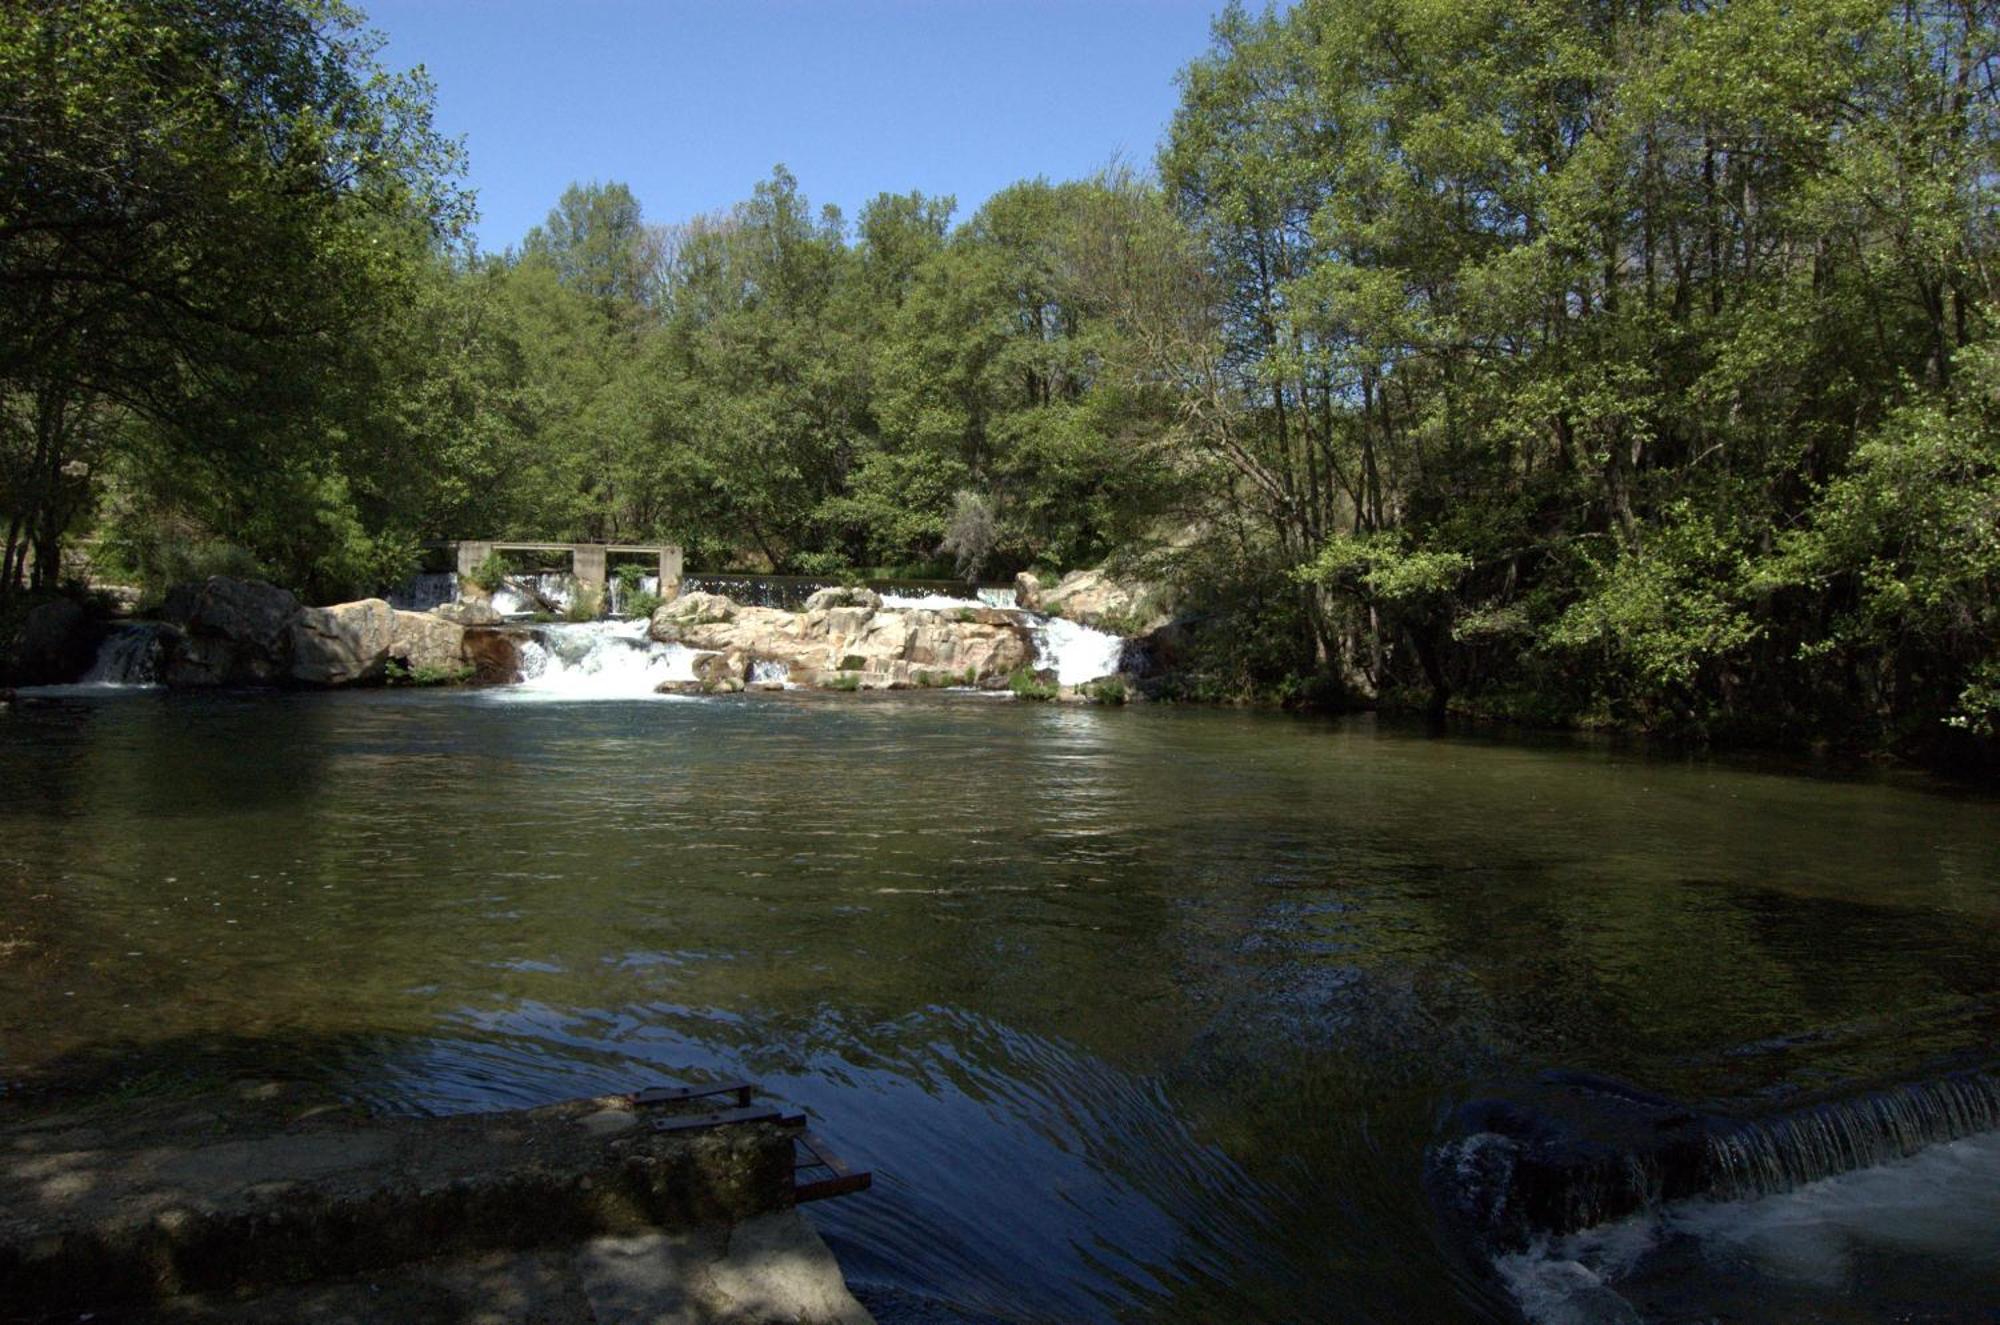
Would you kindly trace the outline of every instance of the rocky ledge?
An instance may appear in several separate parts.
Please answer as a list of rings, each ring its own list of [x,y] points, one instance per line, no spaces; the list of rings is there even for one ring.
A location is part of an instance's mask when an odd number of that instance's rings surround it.
[[[1036,651],[1031,631],[1017,614],[998,608],[885,609],[880,596],[865,588],[828,588],[812,595],[803,612],[740,605],[725,596],[696,591],[660,607],[651,618],[649,634],[657,642],[683,645],[699,652],[693,667],[699,680],[663,682],[661,690],[730,691],[753,685],[759,672],[782,666],[789,681],[822,689],[899,689],[951,686],[1004,687],[1020,671],[1034,667]]]
[[[380,598],[322,607],[305,607],[289,592],[261,582],[213,577],[172,590],[163,606],[159,677],[169,686],[278,685],[325,687],[378,683],[388,677],[392,664],[412,675],[447,679],[464,675],[480,661],[477,649],[468,647],[468,626],[437,614],[399,611]]]

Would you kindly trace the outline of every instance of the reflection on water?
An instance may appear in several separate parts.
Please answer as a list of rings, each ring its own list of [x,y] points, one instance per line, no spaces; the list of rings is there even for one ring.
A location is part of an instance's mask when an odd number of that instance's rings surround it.
[[[386,1111],[502,1107],[704,1072],[748,1075],[815,1115],[851,1158],[877,1170],[874,1192],[815,1210],[851,1275],[879,1303],[944,1301],[970,1319],[1488,1320],[1505,1302],[1444,1249],[1417,1187],[1422,1154],[1451,1108],[1495,1081],[1560,1064],[1701,1098],[1895,1066],[1919,1049],[1964,1047],[1959,1008],[2000,993],[2000,821],[1990,803],[1879,783],[1818,780],[1616,755],[1599,748],[1416,738],[1360,721],[1330,726],[1250,713],[1047,708],[965,699],[760,696],[676,704],[490,704],[474,694],[403,693],[24,702],[0,719],[0,1077],[94,1049],[185,1054],[212,1040],[248,1068],[317,1072]]]

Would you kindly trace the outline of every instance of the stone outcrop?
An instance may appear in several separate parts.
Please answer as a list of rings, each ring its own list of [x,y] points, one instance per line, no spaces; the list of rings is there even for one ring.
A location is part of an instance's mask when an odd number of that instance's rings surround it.
[[[1002,685],[1019,668],[1032,665],[1035,651],[1030,631],[1014,616],[998,609],[883,609],[879,596],[865,589],[828,589],[814,594],[802,612],[739,605],[720,595],[695,592],[662,607],[652,617],[650,632],[655,640],[686,645],[726,660],[717,664],[698,658],[696,672],[707,680],[703,667],[725,669],[728,686],[705,684],[708,689],[739,687],[755,662],[784,665],[793,681],[826,688],[896,689],[915,686]]]
[[[468,628],[450,615],[396,611],[385,600],[372,598],[325,607],[303,607],[291,593],[260,582],[213,577],[203,583],[179,586],[169,593],[163,612],[161,679],[170,686],[289,685],[324,687],[373,684],[385,680],[391,659],[408,668],[454,673],[473,665],[484,680],[512,681],[518,672],[518,645],[511,641],[490,642],[476,653],[468,646]]]
[[[448,622],[464,627],[502,624],[504,617],[492,606],[490,597],[475,599],[467,598],[457,602],[442,604],[432,609],[430,614]]]
[[[1024,571],[1015,578],[1016,602],[1024,609],[1063,618],[1098,629],[1129,636],[1144,635],[1166,625],[1173,617],[1165,594],[1156,587],[1115,579],[1101,568],[1071,572],[1052,586],[1045,586],[1037,575]]]
[[[163,679],[171,686],[272,685],[289,678],[292,664],[293,624],[302,609],[293,594],[262,582],[216,576],[200,583],[178,586],[169,592],[161,615],[175,630],[164,639]]]
[[[0,683],[31,686],[72,682],[88,671],[93,660],[99,632],[82,605],[65,598],[42,603],[27,612],[13,640],[0,650]]]
[[[466,665],[472,669],[474,682],[485,684],[512,684],[520,679],[522,664],[521,647],[527,636],[516,630],[492,627],[470,627],[463,632],[462,647]]]
[[[291,624],[291,679],[309,686],[340,686],[381,680],[385,675],[394,633],[394,609],[383,599],[366,599],[322,608],[302,608]]]
[[[466,666],[465,627],[440,614],[400,611],[394,611],[389,656],[411,672],[449,673]]]

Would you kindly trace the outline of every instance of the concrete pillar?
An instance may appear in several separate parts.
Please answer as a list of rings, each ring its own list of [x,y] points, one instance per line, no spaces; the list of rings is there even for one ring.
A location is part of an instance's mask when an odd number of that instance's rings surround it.
[[[601,599],[606,588],[607,574],[607,548],[603,545],[574,545],[573,550],[573,574],[579,585],[579,592],[588,595],[595,595]]]
[[[456,571],[462,580],[473,572],[493,551],[492,542],[468,541],[457,542]]]
[[[658,597],[664,602],[671,602],[678,596],[683,575],[683,555],[681,547],[669,545],[660,548],[658,573],[659,583]]]

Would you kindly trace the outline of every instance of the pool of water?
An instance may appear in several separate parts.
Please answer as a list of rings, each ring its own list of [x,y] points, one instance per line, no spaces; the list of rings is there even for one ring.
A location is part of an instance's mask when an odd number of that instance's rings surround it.
[[[807,1112],[876,1188],[813,1210],[852,1280],[884,1320],[1507,1320],[1515,1301],[1440,1231],[1419,1186],[1424,1156],[1455,1107],[1492,1086],[1552,1066],[1599,1072],[1700,1099],[1891,1071],[1917,1050],[1965,1049],[1966,1017],[2000,996],[2000,817],[1992,800],[1911,783],[1797,776],[1579,744],[1429,737],[1361,719],[1327,723],[1240,712],[1035,706],[986,696],[757,696],[641,702],[525,702],[502,691],[50,698],[0,710],[0,1080],[25,1080],[93,1058],[313,1075],[385,1112],[500,1108],[713,1073],[748,1076]],[[1868,1278],[1813,1289],[1867,1314]]]

